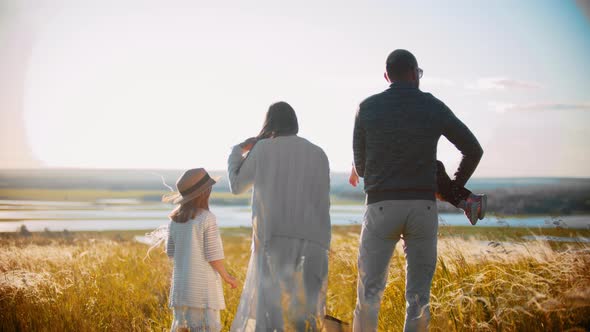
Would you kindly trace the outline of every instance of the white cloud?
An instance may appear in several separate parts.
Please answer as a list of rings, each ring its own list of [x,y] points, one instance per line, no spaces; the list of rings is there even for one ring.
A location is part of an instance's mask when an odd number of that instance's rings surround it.
[[[520,104],[516,104],[496,102],[487,103],[491,109],[495,111],[500,113],[520,111],[590,111],[590,102],[570,103],[538,103]]]
[[[488,105],[490,109],[499,113],[504,113],[509,110],[516,106],[515,104],[498,102],[489,102]]]
[[[514,89],[523,89],[528,90],[539,89],[543,86],[535,82],[520,80],[513,79],[504,77],[487,77],[478,79],[475,83],[471,84],[467,84],[467,88],[477,90],[484,91],[488,91]]]
[[[421,79],[420,80],[421,85],[428,86],[435,86],[448,87],[455,86],[455,82],[451,80],[442,78],[434,77],[425,77]]]

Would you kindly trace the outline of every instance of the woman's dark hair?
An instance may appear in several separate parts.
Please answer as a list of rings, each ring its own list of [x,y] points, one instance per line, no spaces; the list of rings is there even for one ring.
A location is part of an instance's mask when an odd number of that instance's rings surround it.
[[[275,103],[270,106],[266,114],[266,117],[262,128],[258,136],[258,139],[273,138],[273,137],[294,135],[298,133],[298,121],[294,109],[286,102],[281,101]]]

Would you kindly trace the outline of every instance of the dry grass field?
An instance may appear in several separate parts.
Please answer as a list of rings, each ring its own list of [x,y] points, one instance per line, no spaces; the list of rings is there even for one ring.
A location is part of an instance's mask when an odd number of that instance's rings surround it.
[[[159,248],[146,257],[147,246],[132,240],[136,232],[87,232],[83,233],[36,233],[31,236],[4,233],[0,238],[0,331],[165,331],[170,327],[171,317],[167,302],[171,264]],[[563,244],[542,242],[524,242],[519,239],[520,234],[529,234],[527,230],[441,227],[439,246],[439,259],[432,289],[432,312],[431,331],[587,331],[590,327],[590,244],[578,243]],[[327,308],[328,313],[350,323],[355,302],[356,272],[356,256],[359,226],[335,227],[331,251]],[[404,258],[399,249],[392,262],[379,320],[380,331],[398,331],[402,330],[404,310]],[[229,270],[240,280],[244,280],[249,254],[249,229],[224,229],[222,233]],[[228,309],[222,313],[222,323],[228,329],[239,299],[240,291],[225,288]],[[566,230],[549,230],[550,235],[588,235],[588,231],[572,234]]]

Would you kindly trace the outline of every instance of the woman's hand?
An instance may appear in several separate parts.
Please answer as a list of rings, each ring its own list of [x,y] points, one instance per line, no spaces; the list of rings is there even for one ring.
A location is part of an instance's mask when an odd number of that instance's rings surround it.
[[[257,137],[250,137],[238,145],[242,148],[242,153],[244,153],[250,151],[256,143],[258,139]]]
[[[354,187],[356,187],[358,185],[359,181],[359,177],[353,165],[351,171],[351,173],[349,179],[349,183]]]

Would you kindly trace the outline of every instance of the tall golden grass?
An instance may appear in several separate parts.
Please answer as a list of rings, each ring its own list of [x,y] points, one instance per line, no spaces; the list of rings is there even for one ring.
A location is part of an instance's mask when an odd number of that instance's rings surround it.
[[[132,234],[71,233],[60,237],[35,234],[31,237],[5,236],[0,240],[0,331],[163,331],[169,328],[172,318],[167,303],[171,264],[161,250],[155,250],[146,258],[147,246],[133,241]],[[553,248],[542,242],[490,242],[487,238],[462,239],[446,232],[439,242],[439,258],[432,289],[431,306],[432,316],[431,331],[584,331],[590,327],[590,246],[583,244],[563,245]],[[331,315],[350,323],[356,298],[358,227],[335,227],[331,251],[327,311]],[[383,331],[399,331],[403,328],[405,302],[404,295],[404,256],[398,251],[392,261],[379,319],[379,328]],[[246,230],[226,229],[223,233],[227,267],[239,279],[244,281],[249,255],[250,241]],[[225,288],[227,310],[222,312],[222,322],[228,330],[239,300],[240,291]]]

